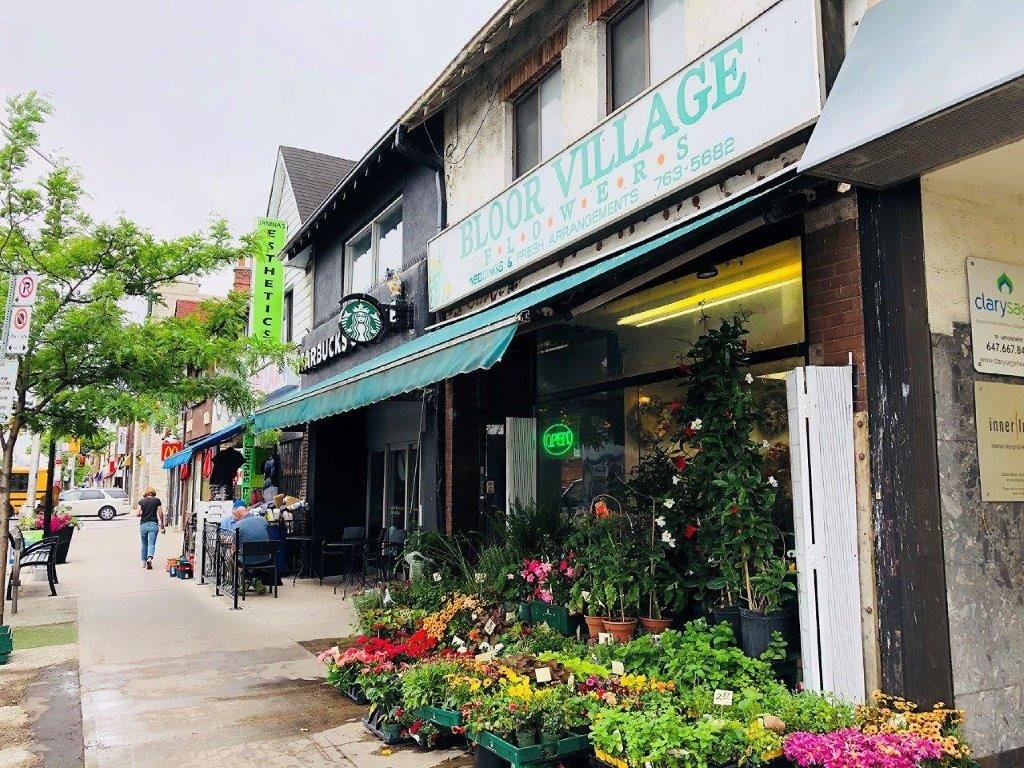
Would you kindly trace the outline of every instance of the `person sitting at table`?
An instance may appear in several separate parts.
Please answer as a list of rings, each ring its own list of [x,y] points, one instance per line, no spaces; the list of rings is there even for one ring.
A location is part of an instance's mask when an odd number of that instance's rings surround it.
[[[250,515],[247,506],[236,507],[233,514],[236,522],[234,527],[238,535],[239,546],[249,543],[262,542],[270,542],[268,521],[261,515]],[[271,561],[271,555],[249,555],[244,558],[243,563],[248,566],[254,566],[265,565]]]
[[[233,533],[237,525],[238,520],[243,516],[248,514],[248,509],[243,500],[235,500],[233,503],[233,509],[232,514],[226,515],[221,518],[219,526],[222,533]],[[241,516],[237,515],[238,510],[245,510]]]

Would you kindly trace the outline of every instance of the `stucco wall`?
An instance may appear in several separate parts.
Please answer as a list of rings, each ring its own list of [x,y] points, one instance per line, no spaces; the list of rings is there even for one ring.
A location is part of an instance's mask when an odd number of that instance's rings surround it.
[[[1011,145],[922,177],[922,202],[925,248],[928,316],[931,333],[938,444],[939,481],[955,704],[968,711],[967,734],[980,756],[1024,747],[1024,583],[1020,580],[1024,562],[1024,503],[988,503],[981,501],[975,420],[974,381],[994,381],[1024,385],[1024,379],[977,374],[973,366],[966,268],[966,258],[975,257],[1024,264],[1024,187],[1019,170],[1024,159],[1024,144]]]
[[[563,145],[567,145],[592,129],[607,115],[606,76],[606,23],[588,21],[585,2],[556,2],[525,24],[522,32],[498,55],[453,100],[445,112],[446,175],[449,223],[454,223],[500,192],[513,181],[512,151],[514,142],[510,106],[494,96],[497,87],[510,68],[519,62],[566,20],[568,41],[561,55]],[[774,4],[775,0],[734,0],[728,3],[700,0],[684,4],[685,17],[680,43],[686,51],[685,62],[693,60]]]

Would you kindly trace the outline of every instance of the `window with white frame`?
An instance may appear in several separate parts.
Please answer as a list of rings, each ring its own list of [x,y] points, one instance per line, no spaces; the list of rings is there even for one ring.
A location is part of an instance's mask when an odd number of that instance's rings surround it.
[[[683,32],[683,0],[642,0],[611,20],[608,27],[609,111],[614,111],[651,86],[664,80],[682,68],[686,62],[686,50]]]
[[[344,276],[344,294],[368,292],[385,281],[388,270],[400,271],[402,266],[402,202],[401,198],[387,208],[347,243]]]
[[[517,178],[556,154],[562,147],[561,92],[562,81],[560,65],[556,64],[543,78],[514,102],[515,148],[515,166]]]

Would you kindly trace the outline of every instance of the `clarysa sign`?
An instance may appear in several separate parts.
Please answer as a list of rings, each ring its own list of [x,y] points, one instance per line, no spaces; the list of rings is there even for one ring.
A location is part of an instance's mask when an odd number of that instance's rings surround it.
[[[782,0],[724,42],[608,117],[601,125],[516,182],[504,192],[433,239],[428,246],[430,310],[444,308],[547,257],[672,194],[692,186],[732,164],[813,123],[820,113],[823,94],[820,62],[821,52],[817,0]]]

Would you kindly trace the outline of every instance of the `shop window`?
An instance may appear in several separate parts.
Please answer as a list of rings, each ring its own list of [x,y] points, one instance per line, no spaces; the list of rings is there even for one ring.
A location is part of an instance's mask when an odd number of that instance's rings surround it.
[[[302,440],[291,440],[280,444],[278,451],[281,464],[279,491],[285,495],[297,497],[301,496],[303,469],[301,459]]]
[[[556,66],[536,85],[519,98],[514,105],[515,143],[515,167],[517,178],[554,155],[562,146],[561,95],[561,65]]]
[[[386,281],[388,270],[399,271],[402,267],[403,249],[402,201],[399,200],[390,206],[347,244],[344,275],[344,294],[367,292]]]
[[[570,324],[551,326],[538,332],[538,389],[542,394],[598,384],[620,378],[675,369],[680,351],[701,333],[701,318],[706,313],[712,322],[740,313],[749,314],[748,348],[754,352],[793,346],[804,343],[804,318],[801,251],[798,237],[717,264],[714,268],[691,273],[613,301],[579,316]]]
[[[290,343],[293,339],[293,332],[294,298],[293,289],[289,289],[284,292],[283,303],[283,340]]]
[[[679,70],[686,63],[683,33],[683,0],[642,0],[609,23],[608,46],[610,111],[617,109],[651,86],[660,82]]]

